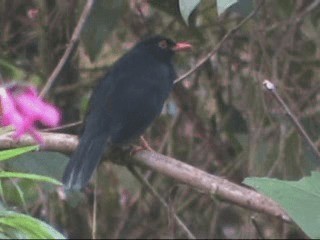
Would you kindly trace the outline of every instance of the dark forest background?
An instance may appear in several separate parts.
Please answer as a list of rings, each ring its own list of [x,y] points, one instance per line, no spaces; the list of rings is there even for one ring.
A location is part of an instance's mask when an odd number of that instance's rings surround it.
[[[311,150],[289,119],[287,114],[270,93],[263,88],[263,81],[267,79],[274,83],[278,92],[303,126],[315,145],[319,148],[319,109],[320,33],[319,29],[320,9],[318,1],[264,1],[258,10],[259,1],[244,1],[239,5],[218,14],[217,1],[202,0],[188,11],[182,12],[177,0],[122,0],[107,1],[97,0],[79,41],[45,97],[49,101],[59,106],[63,113],[63,124],[73,123],[83,119],[91,90],[99,76],[103,75],[113,63],[143,37],[155,34],[165,35],[177,41],[187,41],[193,43],[193,51],[175,56],[175,66],[179,77],[212,52],[220,40],[252,11],[257,12],[246,23],[238,28],[222,43],[214,54],[192,74],[176,84],[161,115],[146,132],[145,136],[152,148],[164,155],[173,157],[207,172],[224,178],[241,185],[245,177],[266,177],[297,181],[319,167],[318,157]],[[97,177],[84,192],[72,195],[68,200],[59,187],[22,180],[2,181],[2,204],[5,208],[24,213],[46,222],[67,237],[78,238],[178,238],[187,237],[173,219],[172,212],[163,207],[159,202],[125,167],[106,161],[99,166]],[[86,1],[74,0],[0,0],[0,64],[1,82],[7,83],[12,81],[36,85],[41,90],[67,48]],[[141,168],[141,172],[197,238],[295,238],[306,237],[298,227],[273,217],[242,208],[227,201],[205,194],[146,168]],[[55,152],[36,152],[27,154],[8,162],[3,168],[44,174],[59,179],[69,156]],[[77,134],[81,127],[77,125],[71,128],[63,128],[58,132]]]

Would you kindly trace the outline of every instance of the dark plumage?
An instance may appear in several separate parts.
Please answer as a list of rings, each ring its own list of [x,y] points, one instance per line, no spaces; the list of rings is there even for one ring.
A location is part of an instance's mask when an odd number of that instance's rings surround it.
[[[168,96],[172,88],[176,75],[171,61],[175,51],[178,50],[188,49],[192,46],[187,43],[176,43],[166,37],[156,36],[140,42],[114,64],[110,71],[101,79],[92,94],[89,109],[85,121],[84,129],[80,139],[78,147],[72,156],[65,170],[63,178],[63,182],[67,188],[76,189],[82,189],[88,182],[93,172],[97,166],[106,150],[113,144],[122,144],[127,142],[136,137],[140,136],[143,132],[160,113],[164,103]]]

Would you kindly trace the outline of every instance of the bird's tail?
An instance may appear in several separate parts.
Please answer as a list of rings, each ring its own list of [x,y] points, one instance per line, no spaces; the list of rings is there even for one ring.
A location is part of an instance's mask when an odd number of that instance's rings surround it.
[[[80,190],[88,183],[95,169],[99,163],[101,159],[103,154],[107,149],[107,140],[106,136],[102,135],[98,137],[93,138],[91,137],[83,136],[81,138],[78,147],[72,156],[64,172],[63,178],[63,182],[66,189]]]

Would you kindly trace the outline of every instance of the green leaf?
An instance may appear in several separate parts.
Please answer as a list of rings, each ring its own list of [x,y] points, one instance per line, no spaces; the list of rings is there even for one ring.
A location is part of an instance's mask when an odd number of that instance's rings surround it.
[[[17,182],[15,181],[13,181],[11,182],[16,190],[17,193],[19,198],[21,201],[21,203],[25,212],[28,212],[27,208],[27,204],[25,200],[24,193]],[[3,194],[2,196],[4,196]]]
[[[298,181],[285,181],[267,178],[245,178],[244,183],[255,188],[258,191],[268,196],[280,204],[281,206],[288,214],[301,228],[310,238],[320,238],[320,183],[320,172],[312,172],[311,176],[305,177]]]
[[[58,185],[62,185],[62,183],[57,180],[50,177],[40,175],[24,173],[12,172],[0,171],[0,178],[15,178],[28,179],[38,181],[48,182],[54,184]]]
[[[26,239],[66,239],[65,237],[49,225],[37,219],[24,214],[17,213],[10,211],[0,211],[0,225],[9,227],[14,229],[13,233],[16,237],[19,236]],[[2,229],[6,234],[6,229]],[[12,229],[11,232],[12,235]]]
[[[95,1],[92,10],[88,19],[85,25],[81,36],[85,49],[89,56],[91,61],[94,61],[101,50],[106,39],[108,35],[110,35],[113,29],[116,25],[119,19],[122,15],[126,2],[127,1],[121,0],[109,0],[107,1]]]
[[[35,146],[29,146],[13,149],[6,150],[0,151],[0,161],[8,160],[9,159],[25,153],[28,152],[35,150],[39,150],[39,146],[37,145],[33,145]]]
[[[179,6],[180,12],[183,18],[187,25],[188,25],[189,22],[188,21],[189,17],[191,14],[195,9],[200,2],[202,0],[179,0]]]
[[[26,73],[21,69],[17,67],[10,62],[3,59],[0,59],[0,71],[3,75],[2,77],[13,79],[23,79],[26,75]]]
[[[39,152],[30,152],[19,156],[13,159],[7,163],[6,168],[7,170],[17,172],[23,172],[41,175],[47,176],[51,177],[55,179],[62,179],[62,174],[67,163],[70,158],[65,155],[57,152],[43,151]]]
[[[235,12],[243,16],[247,16],[253,9],[253,1],[251,0],[217,0],[217,5],[218,15],[220,15],[226,11],[227,10],[233,12]]]
[[[230,7],[238,2],[238,0],[217,0],[217,7],[218,15],[221,15],[223,13]]]

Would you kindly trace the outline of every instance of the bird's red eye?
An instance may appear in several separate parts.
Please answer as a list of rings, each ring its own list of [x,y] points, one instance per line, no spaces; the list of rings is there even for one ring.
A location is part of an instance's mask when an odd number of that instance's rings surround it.
[[[158,45],[160,48],[165,49],[168,47],[168,44],[166,40],[163,40],[159,42]]]

